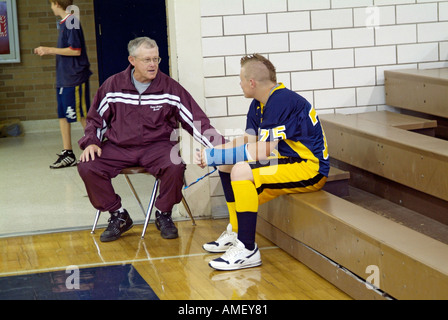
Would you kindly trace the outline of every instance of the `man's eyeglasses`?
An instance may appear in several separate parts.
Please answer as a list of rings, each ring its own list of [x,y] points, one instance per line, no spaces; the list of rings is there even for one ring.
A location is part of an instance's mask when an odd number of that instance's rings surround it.
[[[144,63],[145,64],[150,64],[151,62],[155,64],[159,64],[161,62],[162,58],[158,57],[159,58],[151,58],[143,59],[136,57],[134,57],[138,60]]]

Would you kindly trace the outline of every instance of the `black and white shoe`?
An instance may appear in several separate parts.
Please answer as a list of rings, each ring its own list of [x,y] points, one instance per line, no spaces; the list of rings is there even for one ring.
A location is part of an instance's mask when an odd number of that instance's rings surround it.
[[[109,224],[105,231],[101,234],[100,239],[101,242],[108,242],[116,240],[125,232],[132,228],[133,222],[126,210],[123,212],[119,212],[111,213],[111,217],[108,219]]]
[[[64,150],[60,153],[62,154],[56,154],[58,155],[58,159],[52,164],[50,166],[51,169],[55,169],[68,167],[75,166],[77,165],[77,161],[75,156],[73,152],[70,150]]]
[[[209,262],[209,266],[217,270],[227,271],[234,270],[256,267],[262,264],[260,252],[256,243],[254,250],[250,250],[246,249],[243,243],[237,239],[236,239],[233,245],[219,258],[213,260]]]
[[[156,214],[155,224],[157,228],[161,233],[162,238],[167,239],[173,239],[178,238],[178,230],[173,221],[171,217],[171,212],[161,212],[157,209]]]

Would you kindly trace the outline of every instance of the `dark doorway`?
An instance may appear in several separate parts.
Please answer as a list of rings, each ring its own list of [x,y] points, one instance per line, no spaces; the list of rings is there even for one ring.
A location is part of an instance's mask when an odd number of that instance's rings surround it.
[[[110,76],[125,69],[129,64],[127,46],[129,41],[137,37],[143,36],[147,36],[155,40],[159,47],[159,53],[162,61],[159,67],[164,73],[169,74],[169,67],[168,44],[166,11],[165,0],[94,0],[94,8],[98,63],[99,80],[100,85]]]

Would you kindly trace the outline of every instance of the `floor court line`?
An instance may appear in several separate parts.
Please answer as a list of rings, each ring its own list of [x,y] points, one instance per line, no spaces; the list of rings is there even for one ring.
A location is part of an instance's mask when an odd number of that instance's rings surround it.
[[[151,257],[135,259],[121,260],[98,263],[84,264],[76,265],[72,265],[78,267],[79,269],[104,266],[120,265],[136,263],[136,262],[155,261],[173,259],[179,259],[193,257],[210,255],[218,255],[212,253],[204,252],[202,253],[198,253],[179,255],[171,256],[155,257]],[[8,272],[0,273],[0,277],[14,276],[30,274],[50,272],[57,271],[67,270],[71,265],[66,265],[66,266],[53,267],[49,268],[35,269],[29,270]],[[278,249],[278,246],[270,246],[268,247],[259,248],[260,251]]]

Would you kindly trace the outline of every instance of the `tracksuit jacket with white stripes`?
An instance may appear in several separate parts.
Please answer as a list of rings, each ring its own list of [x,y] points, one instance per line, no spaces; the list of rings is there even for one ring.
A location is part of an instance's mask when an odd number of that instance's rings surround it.
[[[177,130],[180,122],[183,128],[205,147],[210,147],[224,143],[224,139],[210,124],[209,120],[203,111],[188,92],[176,81],[159,70],[156,77],[146,91],[140,95],[131,80],[132,65],[129,65],[127,69],[110,77],[104,82],[97,92],[87,117],[87,124],[84,137],[79,140],[81,150],[92,144],[100,146],[105,139],[120,147],[129,147],[149,144],[153,142],[173,139],[172,132]]]

